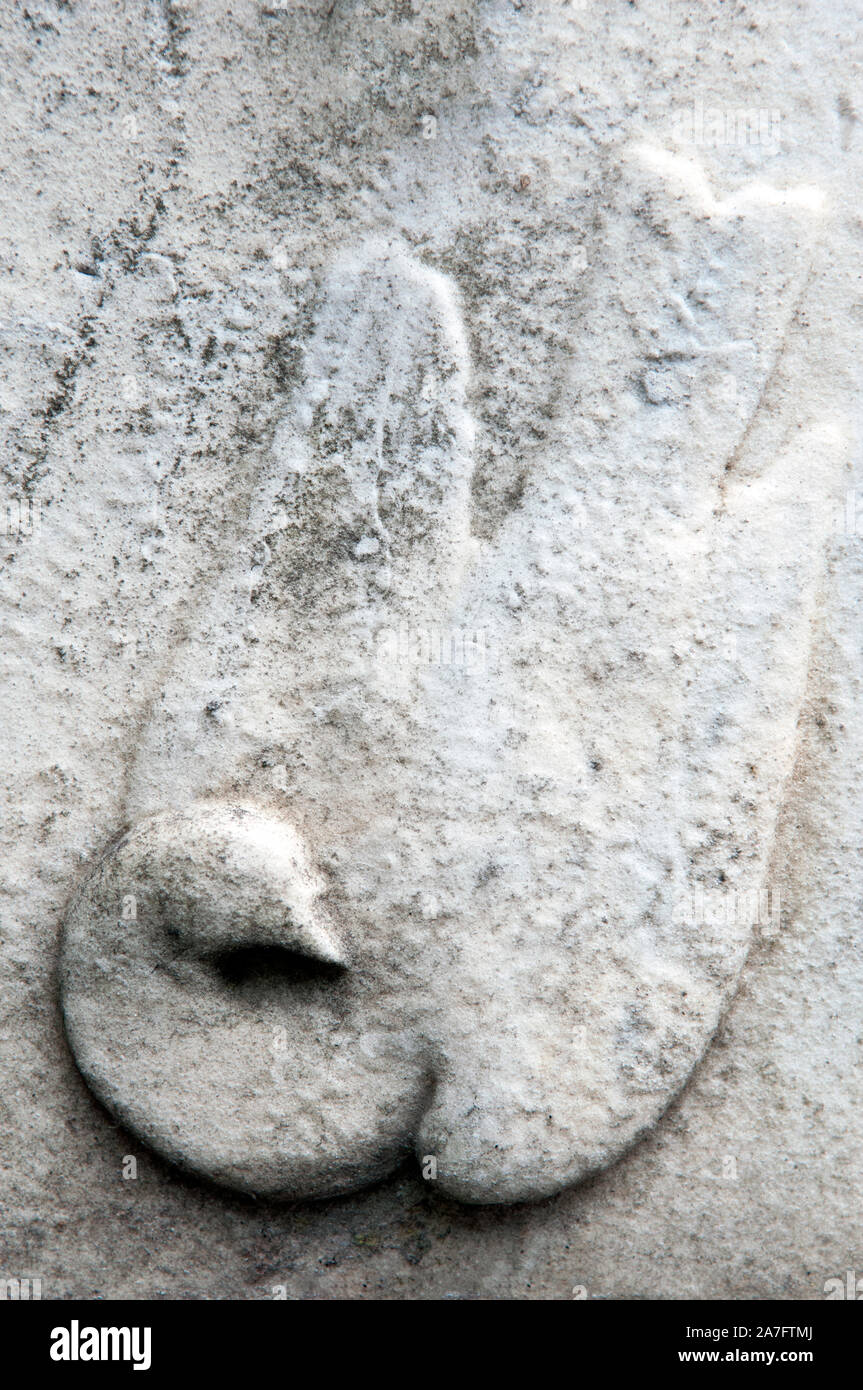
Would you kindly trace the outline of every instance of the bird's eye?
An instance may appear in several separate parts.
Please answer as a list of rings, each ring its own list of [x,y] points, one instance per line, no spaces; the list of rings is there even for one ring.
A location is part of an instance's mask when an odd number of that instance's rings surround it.
[[[293,987],[310,984],[333,984],[341,980],[347,972],[344,965],[320,959],[295,950],[277,945],[255,945],[233,948],[222,951],[212,958],[212,963],[224,983],[231,988],[256,991],[277,986]]]

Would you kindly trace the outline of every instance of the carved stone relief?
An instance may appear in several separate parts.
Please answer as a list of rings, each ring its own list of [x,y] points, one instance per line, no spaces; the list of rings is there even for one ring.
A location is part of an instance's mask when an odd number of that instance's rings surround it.
[[[471,534],[470,494],[475,434],[468,335],[458,283],[393,241],[351,246],[326,270],[291,401],[255,483],[247,520],[141,735],[124,815],[132,828],[101,860],[67,918],[63,964],[64,1011],[72,1047],[89,1083],[114,1114],[166,1157],[219,1182],[277,1198],[332,1195],[380,1179],[413,1149],[446,1194],[477,1203],[546,1197],[616,1159],[666,1109],[710,1040],[743,966],[752,930],[777,920],[767,874],[772,834],[792,763],[817,583],[842,451],[838,428],[801,401],[767,453],[753,438],[771,378],[782,372],[819,214],[815,190],[745,186],[717,200],[697,163],[652,147],[635,147],[625,163],[626,196],[651,208],[647,230],[620,217],[617,273],[594,290],[606,358],[581,385],[579,416],[560,408],[553,437],[518,506],[490,540]],[[722,589],[740,620],[723,632],[699,631],[701,595]],[[663,308],[644,327],[626,303],[628,285],[647,277]]]
[[[0,12],[5,131],[0,266],[4,819],[0,986],[0,1279],[40,1280],[44,1298],[314,1298],[812,1298],[860,1266],[856,1207],[863,1136],[859,1050],[863,707],[860,697],[860,109],[858,0],[843,20],[810,0],[123,0],[31,0]]]

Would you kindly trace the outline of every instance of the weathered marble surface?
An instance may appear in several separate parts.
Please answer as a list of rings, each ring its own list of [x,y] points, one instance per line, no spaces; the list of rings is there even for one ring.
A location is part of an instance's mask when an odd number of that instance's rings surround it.
[[[8,140],[3,399],[6,492],[22,523],[6,539],[9,807],[4,919],[4,1272],[42,1275],[46,1294],[365,1297],[492,1296],[816,1296],[859,1257],[859,847],[856,371],[859,139],[853,102],[860,55],[815,7],[648,4],[347,6],[312,5],[53,6],[3,18]],[[438,1160],[434,1182],[410,1166],[366,1194],[285,1208],[209,1189],[164,1164],[95,1106],[67,1050],[56,1005],[59,926],[81,888],[61,969],[72,1043],[102,1098],[164,1155],[265,1195],[325,1192],[380,1179],[412,1148]],[[286,1028],[271,978],[218,981],[211,959],[226,946],[268,945],[289,899],[296,945],[322,963]],[[782,898],[781,924],[763,923],[729,1012],[751,922],[690,923],[679,907],[694,888],[744,894],[767,883]],[[398,645],[439,631],[483,634],[471,662],[420,669]],[[754,145],[716,141],[714,113],[769,112]],[[542,1198],[623,1153],[620,1163],[550,1202],[481,1212],[456,1204]],[[238,850],[235,812],[194,810],[196,797],[257,810]],[[201,882],[176,853],[178,827],[194,844],[210,893],[200,914]],[[180,961],[159,931],[166,883],[172,921],[192,948]],[[90,890],[83,885],[124,826],[133,833]],[[680,1098],[666,1111],[718,1024],[719,1032]],[[155,857],[141,893],[140,834]]]

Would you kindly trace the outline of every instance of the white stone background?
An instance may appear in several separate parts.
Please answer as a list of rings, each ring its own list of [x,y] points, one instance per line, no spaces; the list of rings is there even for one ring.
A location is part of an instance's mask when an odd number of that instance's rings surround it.
[[[34,0],[2,10],[3,196],[0,225],[3,469],[6,497],[40,502],[39,533],[6,539],[3,586],[4,766],[0,1146],[0,1275],[42,1277],[44,1297],[267,1298],[281,1284],[291,1298],[566,1298],[582,1285],[591,1298],[820,1298],[825,1279],[863,1270],[861,1077],[863,962],[858,944],[863,814],[860,798],[863,536],[838,535],[832,544],[811,696],[803,711],[794,791],[781,816],[775,862],[785,910],[781,936],[755,946],[738,996],[702,1065],[651,1136],[601,1178],[537,1207],[470,1209],[439,1201],[412,1169],[378,1189],[342,1200],[279,1209],[208,1190],[162,1165],[109,1121],[82,1084],[63,1040],[55,991],[56,941],[65,903],[93,856],[117,829],[117,807],[134,738],[182,631],[191,596],[230,546],[230,521],[247,469],[273,418],[274,377],[264,372],[265,346],[347,222],[361,229],[402,218],[442,241],[473,199],[476,219],[507,218],[524,192],[525,223],[542,228],[544,185],[567,182],[560,124],[586,131],[609,168],[627,140],[667,132],[680,105],[780,110],[783,134],[768,173],[827,190],[834,280],[816,300],[811,326],[815,351],[834,360],[854,418],[856,334],[863,322],[860,282],[860,5],[593,0],[570,4],[427,5],[432,32],[478,35],[480,58],[470,76],[446,41],[402,80],[384,63],[373,103],[368,73],[315,57],[324,4],[132,0]],[[704,150],[707,171],[726,187],[758,172],[764,151]],[[467,149],[477,120],[486,122],[499,177],[471,185]],[[398,179],[415,156],[425,204],[407,211]],[[491,299],[487,328],[506,343],[505,309]],[[498,496],[489,484],[478,505],[492,528]],[[422,115],[438,117],[438,141],[423,142]],[[138,1178],[122,1180],[123,1155],[137,1156]],[[856,445],[849,488],[863,484]],[[497,59],[484,62],[487,35],[496,34]],[[212,334],[212,366],[201,354]]]

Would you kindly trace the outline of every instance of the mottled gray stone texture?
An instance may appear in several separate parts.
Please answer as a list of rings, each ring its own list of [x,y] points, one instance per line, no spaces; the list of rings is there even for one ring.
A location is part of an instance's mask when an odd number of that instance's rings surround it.
[[[4,124],[0,273],[4,797],[0,1009],[0,1279],[41,1278],[43,1298],[318,1299],[813,1299],[863,1265],[861,851],[863,493],[859,397],[862,4],[625,0],[35,0],[0,14]]]

